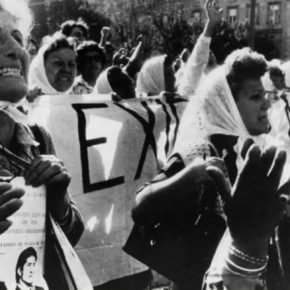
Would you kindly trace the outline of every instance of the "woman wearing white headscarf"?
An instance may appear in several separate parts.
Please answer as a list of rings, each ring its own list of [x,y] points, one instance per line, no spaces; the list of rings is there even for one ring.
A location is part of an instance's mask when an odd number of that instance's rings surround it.
[[[30,66],[28,80],[29,78],[29,87],[32,89],[36,87],[41,90],[41,94],[52,95],[67,94],[71,93],[72,86],[76,75],[76,57],[73,40],[64,36],[56,33],[53,37],[49,38],[39,50],[37,55],[33,60]]]
[[[182,120],[174,151],[182,155],[185,162],[190,162],[198,153],[194,148],[202,144],[208,149],[214,150],[222,158],[225,153],[224,148],[219,148],[225,146],[226,139],[231,140],[232,144],[231,148],[225,147],[232,152],[233,148],[237,156],[235,157],[240,157],[242,146],[246,140],[250,138],[259,141],[259,135],[269,132],[271,128],[267,116],[267,111],[269,108],[269,103],[265,96],[265,91],[260,78],[266,73],[267,65],[263,56],[249,50],[247,48],[233,52],[227,59],[225,64],[211,72],[201,85],[196,94],[187,107]],[[208,156],[208,151],[204,153]],[[221,147],[219,143],[223,144]]]
[[[166,55],[161,55],[159,56],[155,56],[146,61],[142,67],[137,77],[136,90],[137,96],[155,96],[159,95],[161,91],[165,91],[164,63]]]
[[[267,117],[267,112],[269,105],[261,79],[267,68],[265,57],[246,48],[234,52],[227,57],[224,65],[216,69],[207,76],[197,93],[191,100],[184,114],[174,150],[165,167],[151,183],[140,190],[136,197],[136,204],[133,210],[133,219],[138,224],[149,226],[165,221],[173,224],[189,210],[193,218],[195,213],[199,216],[208,213],[213,219],[207,219],[205,225],[207,238],[197,251],[203,251],[203,258],[199,261],[189,261],[189,266],[194,265],[189,278],[185,277],[179,282],[181,289],[201,289],[202,275],[209,266],[209,259],[216,247],[223,232],[221,224],[225,222],[221,207],[220,196],[216,188],[212,188],[209,183],[217,180],[215,174],[208,175],[208,171],[224,171],[224,176],[228,176],[233,185],[241,167],[242,157],[247,150],[244,146],[245,141],[250,138],[256,140],[264,133],[268,133],[271,127]],[[266,214],[267,218],[254,222],[245,221],[249,231],[245,231],[235,223],[229,225],[234,243],[228,242],[222,248],[223,254],[216,256],[222,259],[222,264],[214,260],[207,276],[205,287],[221,289],[256,289],[257,285],[264,289],[265,282],[261,276],[267,266],[267,251],[269,240],[283,210],[280,206],[279,194],[275,194],[278,187],[258,189],[254,193],[248,178],[260,173],[267,178],[268,171],[264,173],[259,169],[260,163],[268,170],[274,158],[277,149],[271,148],[262,153],[257,148],[250,151],[251,169],[247,174],[247,178],[239,180],[240,186],[247,195],[247,199],[241,201],[234,210],[240,220],[244,221],[246,217],[242,207],[244,202],[249,210],[249,216],[256,217],[255,212],[260,208],[262,217]],[[277,163],[283,168],[285,161],[285,152],[277,154]],[[268,191],[273,200],[255,198],[263,191]],[[227,210],[233,206],[230,195],[225,201]],[[184,220],[182,224],[190,223],[193,229],[200,221],[199,217],[193,225],[191,220]],[[208,199],[204,210],[201,206],[206,195]],[[226,257],[235,267],[228,269],[229,265],[225,261]],[[226,210],[227,217],[231,223],[232,216]],[[225,179],[216,184],[228,184]],[[270,206],[274,208],[273,212],[268,216]],[[235,254],[231,256],[230,250],[234,248]],[[212,159],[211,156],[221,157],[224,163],[219,158]],[[240,249],[239,244],[242,239],[244,243]],[[242,257],[251,262],[244,263]],[[198,162],[198,158],[205,159]],[[256,245],[255,240],[260,242]],[[203,238],[198,236],[198,240]]]

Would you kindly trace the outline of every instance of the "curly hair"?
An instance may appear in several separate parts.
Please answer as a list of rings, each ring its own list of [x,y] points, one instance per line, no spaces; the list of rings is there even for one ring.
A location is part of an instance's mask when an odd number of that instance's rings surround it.
[[[83,19],[79,18],[77,21],[73,20],[68,20],[66,21],[61,24],[61,29],[60,29],[62,34],[66,35],[68,38],[71,34],[72,30],[76,27],[80,28],[82,31],[85,38],[86,39],[88,38],[89,30],[89,28],[87,24]]]
[[[229,55],[225,60],[226,78],[230,88],[233,96],[236,101],[238,93],[243,85],[243,82],[248,79],[256,79],[262,77],[267,71],[268,67],[267,62],[264,56],[254,51],[247,47],[240,49],[236,50]]]
[[[87,52],[96,52],[98,55],[99,60],[103,67],[104,67],[106,62],[106,58],[104,50],[99,46],[97,42],[90,40],[86,41],[84,41],[77,46],[76,50],[78,70],[80,70],[80,67],[85,57]]]
[[[64,35],[60,34],[56,33],[58,34],[55,34],[50,38],[46,44],[47,46],[44,53],[43,58],[44,56],[44,63],[51,52],[56,51],[63,48],[68,48],[74,51],[75,51],[75,47],[74,45],[75,43],[73,39]]]

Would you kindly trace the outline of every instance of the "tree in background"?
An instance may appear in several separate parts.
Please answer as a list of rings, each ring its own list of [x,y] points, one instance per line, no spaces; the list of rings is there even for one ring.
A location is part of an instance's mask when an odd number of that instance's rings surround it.
[[[76,20],[80,17],[84,19],[88,23],[90,30],[91,39],[98,41],[100,37],[100,31],[103,26],[110,25],[111,23],[110,19],[100,12],[92,7],[85,1],[74,1],[70,0],[58,1],[52,1],[45,5],[45,3],[40,3],[37,1],[31,0],[30,3],[31,8],[34,13],[35,24],[31,32],[33,38],[37,40],[38,44],[45,35],[50,35],[59,30],[61,24],[68,19],[72,19]]]
[[[248,46],[248,27],[246,23],[237,23],[233,26],[230,26],[227,22],[223,20],[217,28],[213,34],[211,45],[211,49],[216,57],[218,64],[222,63],[225,59],[231,52],[235,50],[243,47]]]
[[[40,7],[39,5],[32,6],[36,14],[36,24],[32,32],[38,41],[46,34],[51,34],[59,29],[61,23],[68,19],[76,19],[80,17],[84,19],[88,24],[90,28],[90,36],[94,41],[99,41],[101,28],[104,26],[111,26],[111,35],[109,39],[117,49],[122,46],[126,46],[129,50],[136,45],[138,35],[143,34],[144,51],[144,55],[148,57],[155,54],[166,53],[176,57],[185,48],[192,49],[197,39],[203,28],[202,14],[200,20],[195,20],[191,18],[189,8],[171,5],[171,0],[131,0],[99,0],[90,4],[84,0],[65,0],[63,1],[53,1],[47,6]],[[218,63],[222,63],[227,55],[234,50],[248,45],[248,25],[245,23],[237,23],[232,27],[224,20],[216,29],[212,41],[211,48],[217,59]],[[260,33],[256,33],[256,49],[263,54],[269,59],[280,56],[273,43],[265,36]]]
[[[117,31],[121,43],[126,43],[129,47],[135,44],[137,36],[141,34],[143,35],[143,39],[145,54],[168,53],[174,56],[178,55],[182,51],[184,47],[192,48],[198,35],[201,33],[202,27],[201,22],[195,22],[189,23],[188,18],[185,14],[185,8],[178,9],[171,5],[165,5],[166,1],[146,0],[138,0],[136,1],[118,1],[108,4],[104,13],[111,18],[113,27]]]

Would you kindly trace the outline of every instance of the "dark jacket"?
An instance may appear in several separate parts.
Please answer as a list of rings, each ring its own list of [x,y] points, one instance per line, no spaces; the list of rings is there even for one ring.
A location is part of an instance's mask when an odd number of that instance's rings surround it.
[[[17,123],[10,150],[17,155],[29,162],[30,162],[40,154],[50,154],[55,155],[55,149],[50,134],[43,128],[37,125],[27,126]],[[53,290],[66,290],[67,288],[59,257],[56,252],[55,244],[55,240],[50,223],[49,218],[47,218],[45,254],[45,271],[44,276],[49,288]],[[82,216],[75,204],[71,199],[68,193],[66,198],[70,201],[70,213],[67,217],[67,221],[65,221],[64,226],[61,226],[63,231],[72,245],[75,246],[80,238],[84,229],[84,224]],[[22,176],[24,169],[16,165],[5,156],[1,155],[1,166],[11,172],[16,176]]]

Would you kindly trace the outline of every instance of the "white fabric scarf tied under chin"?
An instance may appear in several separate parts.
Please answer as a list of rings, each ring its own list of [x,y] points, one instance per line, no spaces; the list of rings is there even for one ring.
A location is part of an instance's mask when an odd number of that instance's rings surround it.
[[[34,123],[31,118],[27,117],[29,116],[25,114],[15,107],[20,105],[20,103],[16,103],[16,104],[6,101],[0,101],[0,111],[4,113],[14,120],[15,122],[20,123],[26,125],[30,125]]]
[[[29,73],[28,78],[29,87],[30,89],[34,89],[36,87],[40,89],[43,94],[48,95],[58,95],[63,94],[63,95],[71,93],[72,85],[67,91],[63,92],[57,91],[50,83],[47,77],[45,67],[44,55],[46,51],[48,48],[49,44],[44,44],[39,50],[37,55],[35,56],[30,65]]]
[[[188,164],[197,157],[204,157],[210,155],[209,142],[209,136],[216,134],[235,136],[239,137],[237,146],[235,146],[235,151],[239,153],[246,139],[253,138],[249,133],[243,122],[237,106],[226,79],[225,67],[221,66],[209,74],[196,93],[191,99],[184,113],[180,126],[175,146],[173,153],[179,153],[185,163]]]

